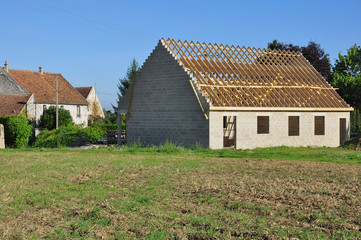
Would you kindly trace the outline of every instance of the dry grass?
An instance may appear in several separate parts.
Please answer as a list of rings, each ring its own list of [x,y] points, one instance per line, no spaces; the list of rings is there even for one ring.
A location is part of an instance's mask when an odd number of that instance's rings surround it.
[[[361,164],[353,164],[275,160],[217,158],[188,153],[168,154],[132,154],[113,151],[105,152],[63,150],[61,151],[0,151],[0,239],[36,238],[62,239],[73,238],[90,238],[131,239],[136,238],[159,239],[236,239],[240,238],[261,239],[297,238],[305,239],[314,238],[361,238]]]

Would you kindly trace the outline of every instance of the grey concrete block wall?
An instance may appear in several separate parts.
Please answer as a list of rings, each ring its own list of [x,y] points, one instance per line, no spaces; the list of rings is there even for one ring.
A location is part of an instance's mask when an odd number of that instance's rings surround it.
[[[340,118],[346,118],[346,133],[348,139],[350,135],[350,112],[219,112],[211,111],[210,116],[210,148],[215,149],[223,149],[223,116],[236,116],[236,149],[250,149],[260,147],[287,146],[318,146],[335,147],[339,146],[340,140]],[[288,116],[299,116],[299,136],[288,136]],[[257,116],[269,116],[269,134],[257,134]],[[314,120],[315,116],[325,116],[325,135],[314,135]]]
[[[205,147],[209,147],[209,123],[204,115],[190,83],[190,77],[160,42],[146,61],[136,78],[134,84],[134,90],[131,102],[130,117],[127,122],[127,143],[129,144],[139,139],[143,145],[158,145],[167,140],[172,141],[187,147],[198,143]]]

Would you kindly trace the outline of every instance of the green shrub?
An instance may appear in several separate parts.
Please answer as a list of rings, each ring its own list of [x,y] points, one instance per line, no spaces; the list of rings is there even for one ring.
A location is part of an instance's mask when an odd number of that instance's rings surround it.
[[[88,136],[88,140],[92,143],[97,143],[99,139],[103,138],[107,138],[106,137],[107,132],[105,130],[98,126],[90,126],[92,127],[88,127],[81,130],[84,133]]]
[[[102,130],[106,132],[110,130],[117,130],[118,125],[116,124],[94,124],[90,126],[92,127],[101,128]]]
[[[51,130],[56,128],[56,106],[52,106],[45,110],[41,116],[38,124],[41,129],[46,129]],[[58,123],[59,127],[68,126],[72,125],[73,120],[71,116],[69,111],[61,108],[59,108],[58,111],[59,122]]]
[[[5,135],[5,140],[6,146],[13,148],[17,148],[26,147],[32,134],[32,126],[30,126],[26,117],[19,115],[21,116],[16,116],[0,117],[0,123],[4,125]]]
[[[102,129],[97,127],[93,127],[81,128],[77,126],[65,126],[67,127],[62,127],[50,131],[45,129],[38,135],[34,144],[34,147],[41,147],[50,148],[63,147],[67,146],[73,142],[79,141],[82,136],[85,136],[88,142],[92,143],[96,143],[99,139],[104,137],[107,134]]]

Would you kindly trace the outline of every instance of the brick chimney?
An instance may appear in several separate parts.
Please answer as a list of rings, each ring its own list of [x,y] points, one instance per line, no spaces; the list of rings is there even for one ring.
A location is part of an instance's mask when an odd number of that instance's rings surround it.
[[[8,71],[8,65],[7,61],[5,61],[4,68],[7,73]]]
[[[41,66],[40,65],[39,70],[40,74],[43,74],[43,67]]]

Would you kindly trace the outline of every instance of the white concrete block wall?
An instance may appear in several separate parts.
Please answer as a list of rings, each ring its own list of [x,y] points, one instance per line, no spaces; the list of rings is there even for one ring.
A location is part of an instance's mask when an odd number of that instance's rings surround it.
[[[335,147],[339,146],[340,133],[339,130],[340,118],[346,118],[347,127],[346,125],[348,139],[350,135],[350,112],[218,112],[212,111],[210,114],[210,127],[209,131],[210,141],[210,148],[215,149],[223,149],[223,116],[236,116],[236,149],[250,149],[258,147],[287,146],[320,146]],[[288,136],[288,116],[299,116],[299,136]],[[257,116],[269,116],[269,134],[257,134]],[[325,135],[314,135],[314,116],[325,116]]]
[[[189,81],[190,77],[177,62],[161,44],[159,44],[144,64],[140,72],[137,76],[135,80],[134,90],[131,102],[130,118],[127,122],[127,143],[129,144],[139,139],[144,145],[157,145],[167,140],[172,141],[184,146],[195,145],[197,142],[205,147],[209,147],[208,122],[202,111],[196,96]]]

